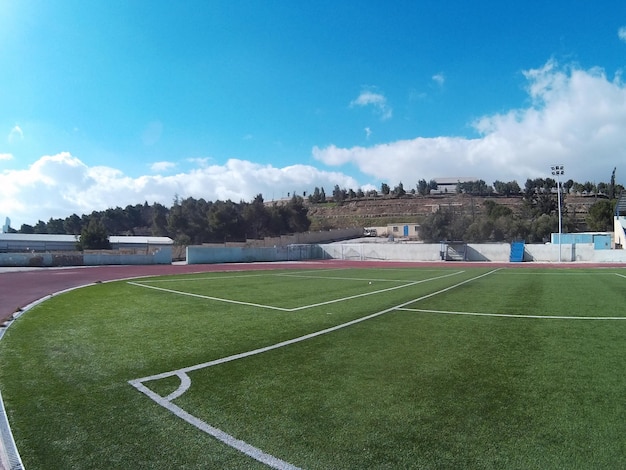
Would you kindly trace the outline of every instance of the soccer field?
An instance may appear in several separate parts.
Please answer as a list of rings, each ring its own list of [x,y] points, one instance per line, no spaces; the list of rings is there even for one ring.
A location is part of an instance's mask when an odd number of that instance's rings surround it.
[[[179,468],[283,468],[331,469],[374,468],[626,468],[626,308],[626,269],[450,268],[437,264],[426,268],[313,269],[193,274],[101,283],[55,296],[16,320],[0,342],[0,386],[17,445],[26,469]]]

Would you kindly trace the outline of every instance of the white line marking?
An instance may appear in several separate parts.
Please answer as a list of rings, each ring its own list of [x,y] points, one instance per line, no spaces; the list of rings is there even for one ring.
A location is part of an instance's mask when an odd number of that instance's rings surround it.
[[[439,294],[494,273],[500,269],[496,269],[456,284],[438,291],[364,317],[296,338],[269,346],[184,368],[129,381],[128,383],[162,406],[170,411],[175,415],[191,424],[200,430],[214,437],[229,446],[247,455],[256,460],[279,470],[298,470],[298,468],[222,431],[214,427],[185,411],[171,402],[170,397],[178,398],[188,389],[191,382],[187,374],[189,372],[240,359],[276,349],[313,338],[380,316],[410,304]],[[143,382],[169,377],[176,374],[181,380],[181,384],[178,389],[167,397],[162,397],[145,386]]]
[[[188,390],[191,385],[191,380],[189,376],[184,372],[180,371],[175,374],[179,377],[181,383],[177,389],[166,397],[166,400],[171,401],[177,398],[183,394]]]
[[[141,383],[140,380],[134,380],[129,382],[131,385],[168,410],[178,417],[191,424],[200,430],[210,435],[229,446],[241,452],[258,461],[278,470],[298,470],[299,468],[273,456],[241,440],[237,439],[231,435],[221,430],[210,425],[187,412],[181,408],[155,393]]]
[[[247,302],[228,299],[197,294],[159,287],[147,285],[139,283],[133,282],[128,282],[128,284],[144,288],[186,296],[222,302],[255,307],[262,308],[271,309],[280,311],[284,311],[288,312],[293,310],[284,308]]]
[[[207,275],[200,277],[188,277],[190,278],[182,277],[185,275],[179,275],[179,278],[169,279],[150,279],[142,280],[142,282],[149,283],[163,283],[178,282],[185,281],[183,282],[194,281],[207,281],[229,279],[234,279],[256,277],[267,276],[267,273],[257,273],[259,274],[236,275],[238,274],[227,275],[213,276]]]
[[[536,319],[554,319],[577,320],[626,320],[626,317],[599,317],[577,316],[564,316],[542,315],[505,314],[501,313],[486,313],[470,312],[448,311],[424,309],[402,308],[398,308],[398,310],[424,313],[428,313],[452,315],[482,316],[497,317],[523,318]]]
[[[285,312],[294,312],[302,310],[321,306],[367,296],[404,288],[419,284],[457,275],[465,271],[459,271],[440,276],[412,282],[402,281],[408,283],[400,285],[340,298],[319,303],[306,305],[292,308],[286,308],[274,306],[222,298],[192,293],[159,287],[147,285],[140,283],[129,281],[128,284],[149,289],[198,298],[254,307],[269,309]]]

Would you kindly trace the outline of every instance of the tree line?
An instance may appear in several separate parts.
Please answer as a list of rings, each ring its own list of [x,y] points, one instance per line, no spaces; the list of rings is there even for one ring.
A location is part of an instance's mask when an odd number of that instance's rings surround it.
[[[232,241],[278,236],[291,233],[304,232],[308,230],[311,223],[302,197],[294,194],[288,201],[267,205],[259,193],[252,202],[215,201],[215,202],[192,198],[179,199],[177,195],[169,208],[159,203],[129,205],[124,208],[116,207],[80,216],[73,214],[65,219],[51,218],[46,222],[40,220],[34,225],[23,224],[19,230],[9,229],[12,233],[41,234],[67,234],[80,236],[80,248],[108,248],[108,235],[136,235],[167,236],[182,245]]]
[[[8,229],[15,233],[52,234],[70,234],[80,236],[81,248],[107,248],[109,235],[139,235],[168,236],[181,245],[257,239],[307,231],[311,224],[304,198],[294,193],[290,199],[267,205],[259,193],[252,202],[208,201],[201,199],[175,197],[172,206],[168,208],[160,203],[131,205],[107,209],[80,216],[74,214],[64,219],[51,218],[46,222],[40,220],[34,225],[23,224],[19,230]],[[438,211],[421,221],[421,237],[426,241],[456,240],[472,242],[525,240],[529,242],[546,241],[558,225],[557,181],[551,178],[528,179],[522,189],[516,181],[496,181],[490,186],[483,180],[457,183],[455,193],[473,196],[510,196],[522,198],[521,210],[515,213],[511,209],[492,200],[485,201],[483,207],[467,212],[454,211],[442,205]],[[562,221],[565,232],[576,230],[575,220],[567,214],[566,195],[574,193],[595,195],[600,198],[589,210],[586,222],[590,230],[611,230],[616,197],[624,190],[623,186],[615,183],[615,168],[608,183],[579,183],[569,180],[560,184]],[[402,182],[392,187],[382,182],[380,190],[345,189],[335,184],[331,198],[327,198],[324,188],[316,188],[308,197],[309,204],[323,204],[331,200],[337,204],[361,198],[426,196],[439,189],[436,181],[421,179],[414,187],[406,190]]]
[[[426,217],[421,224],[420,233],[423,240],[429,242],[447,240],[471,242],[498,242],[518,240],[524,240],[529,243],[545,242],[549,240],[551,233],[558,232],[559,220],[559,190],[562,229],[564,233],[577,231],[576,221],[568,212],[566,201],[568,194],[586,194],[598,196],[596,202],[590,206],[585,221],[588,229],[594,231],[613,231],[613,216],[618,197],[624,190],[623,186],[615,183],[615,168],[608,183],[593,184],[589,183],[581,184],[569,180],[559,186],[556,180],[549,178],[527,179],[523,190],[514,182],[507,183],[495,182],[494,187],[498,188],[500,193],[508,195],[521,195],[522,199],[521,210],[516,213],[510,208],[491,199],[484,201],[480,211],[458,212],[442,206],[433,214]],[[483,181],[459,184],[460,192],[472,195],[488,196],[493,194]]]
[[[366,198],[387,197],[393,197],[397,198],[413,196],[427,196],[438,190],[439,186],[435,180],[420,179],[414,188],[406,189],[402,182],[391,188],[388,183],[382,182],[380,190],[372,189],[365,191],[342,188],[338,185],[334,186],[331,197],[327,197],[324,187],[315,187],[314,191],[308,197],[308,201],[315,204],[332,202],[339,203]],[[504,196],[508,197],[523,196],[527,198],[529,194],[538,193],[548,193],[556,191],[557,181],[552,178],[537,178],[533,179],[527,179],[523,189],[515,180],[507,182],[496,180],[491,186],[481,179],[467,182],[458,182],[455,186],[454,194],[464,194],[476,196]],[[561,192],[565,194],[605,196],[609,199],[615,199],[624,189],[623,185],[615,183],[615,169],[614,169],[609,183],[601,182],[596,184],[592,182],[579,183],[570,179],[560,184]],[[447,192],[447,187],[443,192]]]

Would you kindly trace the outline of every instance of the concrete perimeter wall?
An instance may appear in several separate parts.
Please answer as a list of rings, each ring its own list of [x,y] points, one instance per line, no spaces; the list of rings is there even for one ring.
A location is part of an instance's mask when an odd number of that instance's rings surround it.
[[[295,245],[271,247],[245,247],[214,245],[188,246],[186,256],[188,264],[207,264],[241,262],[262,262],[285,261],[293,261],[317,259],[322,259],[326,256],[322,248],[323,245],[314,245]]]
[[[172,247],[164,247],[148,253],[143,250],[139,253],[135,253],[134,250],[110,250],[78,252],[26,253],[0,253],[0,266],[13,267],[43,267],[76,266],[117,265],[139,265],[172,264]]]
[[[269,261],[287,261],[319,259],[412,261],[441,261],[441,244],[403,243],[390,242],[388,243],[339,243],[312,245],[292,245],[285,247],[268,248],[209,246],[191,246],[187,248],[187,264]],[[561,244],[561,262],[626,263],[626,250],[595,250],[593,244]],[[495,244],[467,244],[466,261],[487,261],[508,262],[510,254],[510,243],[497,243]],[[525,245],[524,262],[559,262],[559,244],[535,245]]]

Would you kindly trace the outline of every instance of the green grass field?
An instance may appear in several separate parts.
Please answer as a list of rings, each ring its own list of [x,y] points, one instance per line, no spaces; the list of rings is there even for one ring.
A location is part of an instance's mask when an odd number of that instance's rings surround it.
[[[14,322],[0,342],[0,385],[14,435],[26,469],[146,469],[269,468],[344,469],[454,468],[585,469],[626,467],[626,270],[622,269],[433,268],[296,270],[200,274],[103,283],[61,294],[37,306]]]

